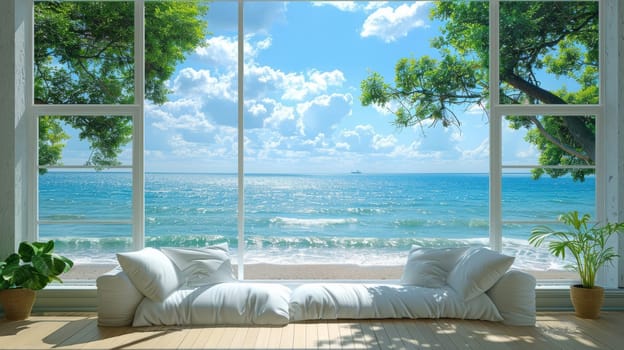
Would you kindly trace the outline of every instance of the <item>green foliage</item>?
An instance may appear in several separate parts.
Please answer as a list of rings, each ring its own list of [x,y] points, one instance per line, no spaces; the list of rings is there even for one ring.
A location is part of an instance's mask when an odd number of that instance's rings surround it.
[[[624,232],[624,223],[608,223],[604,225],[597,225],[589,226],[590,214],[584,214],[581,218],[576,210],[560,215],[559,221],[570,227],[570,231],[558,231],[544,225],[538,226],[533,229],[529,238],[529,243],[537,247],[547,242],[549,251],[557,257],[565,259],[566,251],[573,255],[575,263],[569,266],[579,273],[583,288],[593,288],[595,284],[596,273],[605,263],[610,263],[618,256],[613,247],[607,247],[608,240],[614,234]]]
[[[19,288],[26,288],[34,290],[38,290],[42,289],[49,283],[55,281],[62,282],[58,276],[70,270],[74,263],[69,259],[53,252],[54,248],[54,241],[51,240],[47,242],[21,242],[17,253],[10,254],[4,261],[0,262],[0,289]]]
[[[35,102],[39,104],[128,104],[137,103],[134,94],[134,2],[101,1],[97,2],[39,2],[35,4],[35,50],[34,55],[35,77]],[[145,3],[145,98],[159,104],[166,102],[168,91],[166,83],[174,72],[177,64],[196,48],[205,45],[207,22],[203,19],[209,8],[199,1],[161,1]],[[63,125],[79,130],[79,139],[89,141],[92,153],[85,165],[92,165],[99,169],[118,164],[117,158],[123,147],[131,141],[132,129],[128,116],[115,116],[107,121],[102,118],[68,116],[56,118],[44,117],[39,121],[39,165],[59,165],[61,160],[62,150],[68,137],[62,130]]]
[[[519,1],[500,3],[500,86],[501,104],[581,104],[598,103],[598,4],[594,2],[548,2]],[[375,104],[386,108],[395,114],[395,124],[400,127],[424,125],[460,126],[460,122],[452,111],[453,108],[467,108],[473,105],[483,106],[489,95],[489,3],[477,1],[439,1],[432,4],[431,19],[443,22],[440,36],[432,40],[431,46],[439,50],[440,58],[436,59],[425,56],[418,58],[401,58],[395,66],[394,84],[388,83],[375,71],[361,83],[361,103],[365,106]],[[595,119],[582,116],[554,117],[550,116],[507,116],[512,128],[529,130],[526,139],[541,151],[539,159],[541,165],[586,165],[595,163]],[[557,91],[547,91],[537,77],[542,71],[556,78],[561,77],[575,81],[575,92],[568,91],[565,87]],[[545,173],[555,178],[570,173],[575,180],[582,180],[594,170],[539,169],[532,174],[537,178]]]

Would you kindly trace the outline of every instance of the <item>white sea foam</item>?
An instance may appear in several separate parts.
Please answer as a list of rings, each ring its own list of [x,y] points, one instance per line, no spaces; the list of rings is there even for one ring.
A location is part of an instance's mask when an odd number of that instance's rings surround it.
[[[305,227],[320,226],[336,225],[347,224],[355,224],[359,221],[354,218],[320,218],[310,219],[298,218],[280,217],[276,217],[269,220],[273,224],[280,224],[284,225]]]
[[[265,248],[260,242],[255,246],[248,246],[245,253],[245,262],[250,264],[257,263],[286,264],[351,264],[368,266],[379,265],[388,266],[405,264],[409,250],[408,246],[395,249],[389,248],[347,248],[343,247],[335,248],[320,247],[323,243],[310,238],[311,243],[320,246],[315,248],[306,248],[294,246],[283,248],[275,247]],[[522,240],[504,239],[502,254],[516,257],[512,268],[528,271],[565,271],[568,263],[551,255],[546,248],[535,248],[530,246]],[[75,264],[117,264],[115,253],[99,253],[87,256],[83,255],[75,256]],[[484,246],[488,244],[488,238],[473,238],[473,239],[456,240],[457,245]],[[231,247],[232,260],[238,261],[238,252],[236,247]],[[448,246],[448,239],[446,244],[431,242],[427,246],[438,247]],[[71,254],[67,255],[72,258]]]

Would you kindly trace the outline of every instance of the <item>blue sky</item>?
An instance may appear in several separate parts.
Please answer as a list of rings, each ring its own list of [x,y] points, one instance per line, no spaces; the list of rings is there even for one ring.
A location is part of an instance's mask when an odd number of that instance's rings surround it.
[[[392,123],[393,116],[380,108],[360,106],[360,82],[372,71],[380,72],[389,82],[393,79],[395,63],[402,57],[436,56],[437,52],[429,47],[429,40],[439,34],[439,25],[428,18],[429,4],[425,2],[335,2],[319,3],[297,2],[252,2],[245,5],[245,171],[253,173],[343,173],[358,170],[365,172],[488,172],[488,127],[486,114],[474,105],[456,111],[462,120],[462,129],[424,126],[398,130]],[[147,171],[236,172],[237,142],[236,108],[237,88],[237,63],[236,2],[216,2],[211,4],[207,20],[211,35],[206,38],[207,46],[196,50],[176,71],[168,83],[173,92],[164,105],[146,104],[145,165]],[[506,163],[535,163],[537,152],[522,140],[523,132],[505,128],[503,137]]]

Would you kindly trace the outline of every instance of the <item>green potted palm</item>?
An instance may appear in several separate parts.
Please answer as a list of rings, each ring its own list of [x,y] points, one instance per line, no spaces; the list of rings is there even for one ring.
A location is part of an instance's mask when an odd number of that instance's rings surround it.
[[[529,243],[537,247],[547,242],[549,251],[557,257],[565,259],[567,253],[571,254],[573,258],[569,267],[578,272],[581,282],[580,284],[571,286],[570,292],[572,303],[575,309],[575,313],[578,317],[595,319],[599,317],[600,311],[604,298],[604,288],[595,285],[596,274],[601,267],[608,263],[612,263],[614,259],[618,257],[613,247],[608,247],[607,242],[613,234],[624,232],[624,223],[609,223],[602,225],[598,224],[590,225],[590,214],[585,214],[581,217],[577,211],[572,211],[559,216],[559,221],[568,226],[569,230],[562,231],[556,230],[544,225],[537,226],[531,232]]]
[[[17,253],[10,254],[4,261],[0,261],[0,302],[4,308],[5,317],[9,320],[22,320],[29,317],[35,298],[35,291],[42,289],[49,283],[53,281],[63,282],[58,276],[70,270],[73,265],[71,260],[53,252],[54,248],[54,241],[44,242],[21,242]]]

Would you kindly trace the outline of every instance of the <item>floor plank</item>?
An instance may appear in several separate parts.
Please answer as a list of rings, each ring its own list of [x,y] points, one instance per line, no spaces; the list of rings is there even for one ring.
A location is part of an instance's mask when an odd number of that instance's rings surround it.
[[[599,320],[588,320],[577,318],[572,312],[539,312],[536,327],[514,327],[488,321],[443,319],[431,320],[364,320],[326,321],[294,323],[281,327],[99,327],[95,315],[79,316],[58,315],[34,316],[25,321],[12,322],[0,321],[0,349],[229,349],[443,349],[532,349],[559,349],[564,350],[587,349],[624,349],[624,312],[603,312]]]

